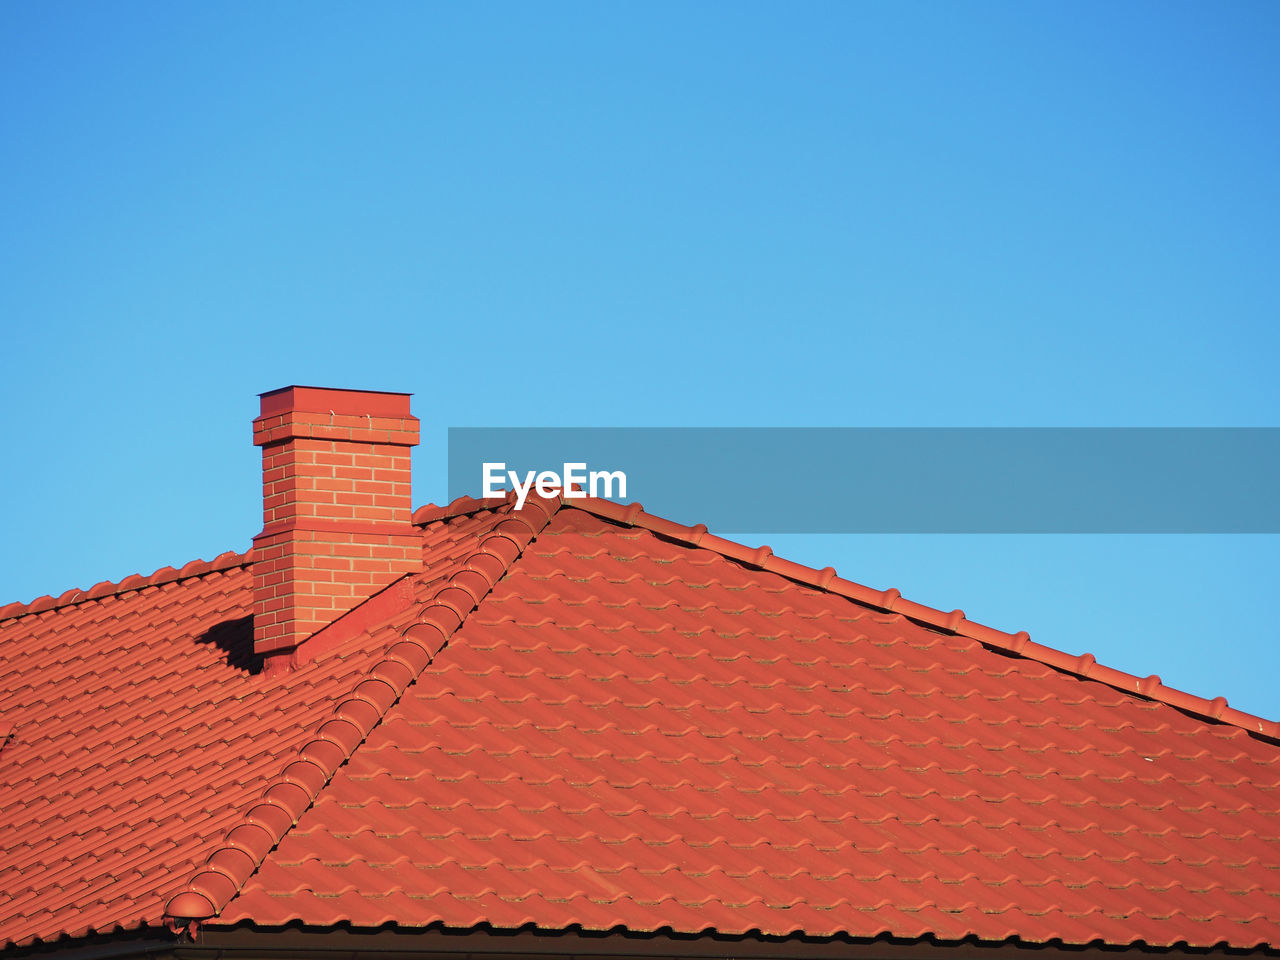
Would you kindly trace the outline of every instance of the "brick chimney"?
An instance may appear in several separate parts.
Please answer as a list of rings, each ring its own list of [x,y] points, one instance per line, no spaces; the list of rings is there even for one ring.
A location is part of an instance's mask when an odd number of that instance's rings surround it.
[[[410,450],[419,440],[419,421],[410,414],[409,394],[291,386],[261,394],[261,414],[254,422],[254,444],[263,447],[263,531],[254,538],[254,650],[265,656],[267,671],[288,670],[292,650],[311,635],[395,580],[421,569],[422,543],[412,524]]]

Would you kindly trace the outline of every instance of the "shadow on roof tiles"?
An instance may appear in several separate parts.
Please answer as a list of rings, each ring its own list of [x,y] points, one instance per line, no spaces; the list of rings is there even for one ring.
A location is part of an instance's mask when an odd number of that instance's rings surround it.
[[[263,658],[253,652],[253,617],[249,616],[224,621],[217,623],[195,639],[197,643],[214,645],[223,651],[227,664],[233,668],[251,674],[257,674],[262,670]]]

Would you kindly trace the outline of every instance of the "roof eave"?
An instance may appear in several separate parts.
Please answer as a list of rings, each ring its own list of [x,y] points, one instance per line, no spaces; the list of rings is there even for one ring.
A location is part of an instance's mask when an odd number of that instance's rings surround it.
[[[1120,953],[1174,958],[1280,957],[1280,951],[1270,945],[1194,947],[1181,943],[1158,948],[1140,942],[1125,944],[1001,941],[916,939],[873,937],[744,934],[682,933],[672,931],[640,932],[619,928],[607,931],[538,929],[452,928],[442,926],[359,928],[344,924],[326,927],[293,924],[266,928],[247,923],[221,926],[201,923],[195,942],[180,949],[179,956],[196,960],[215,951],[220,955],[242,953],[288,960],[301,960],[321,954],[340,953],[349,960],[430,955],[441,960],[461,960],[484,956],[572,957],[576,960],[607,960],[619,957],[676,960],[888,960],[1019,960],[1031,957],[1070,956],[1079,960],[1102,960]]]

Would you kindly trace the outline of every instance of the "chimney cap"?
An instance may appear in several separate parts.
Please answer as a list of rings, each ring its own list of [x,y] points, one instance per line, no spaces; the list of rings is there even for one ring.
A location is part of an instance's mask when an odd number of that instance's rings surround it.
[[[409,415],[411,393],[384,391],[360,390],[298,385],[290,385],[259,394],[261,405],[261,416],[277,415],[292,411],[364,416],[404,417]]]

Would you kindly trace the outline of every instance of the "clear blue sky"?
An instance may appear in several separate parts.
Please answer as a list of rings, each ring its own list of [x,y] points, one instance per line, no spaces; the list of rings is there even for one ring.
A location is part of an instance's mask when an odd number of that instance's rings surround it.
[[[278,4],[0,4],[0,410],[6,442],[0,485],[0,603],[245,548],[260,527],[258,454],[249,437],[258,392],[293,383],[412,391],[425,431],[415,462],[417,501],[442,499],[447,426],[558,425],[1277,426],[1280,293],[1280,7],[1273,3]],[[1277,536],[770,537],[775,551],[988,623],[1136,673],[1278,717]]]

